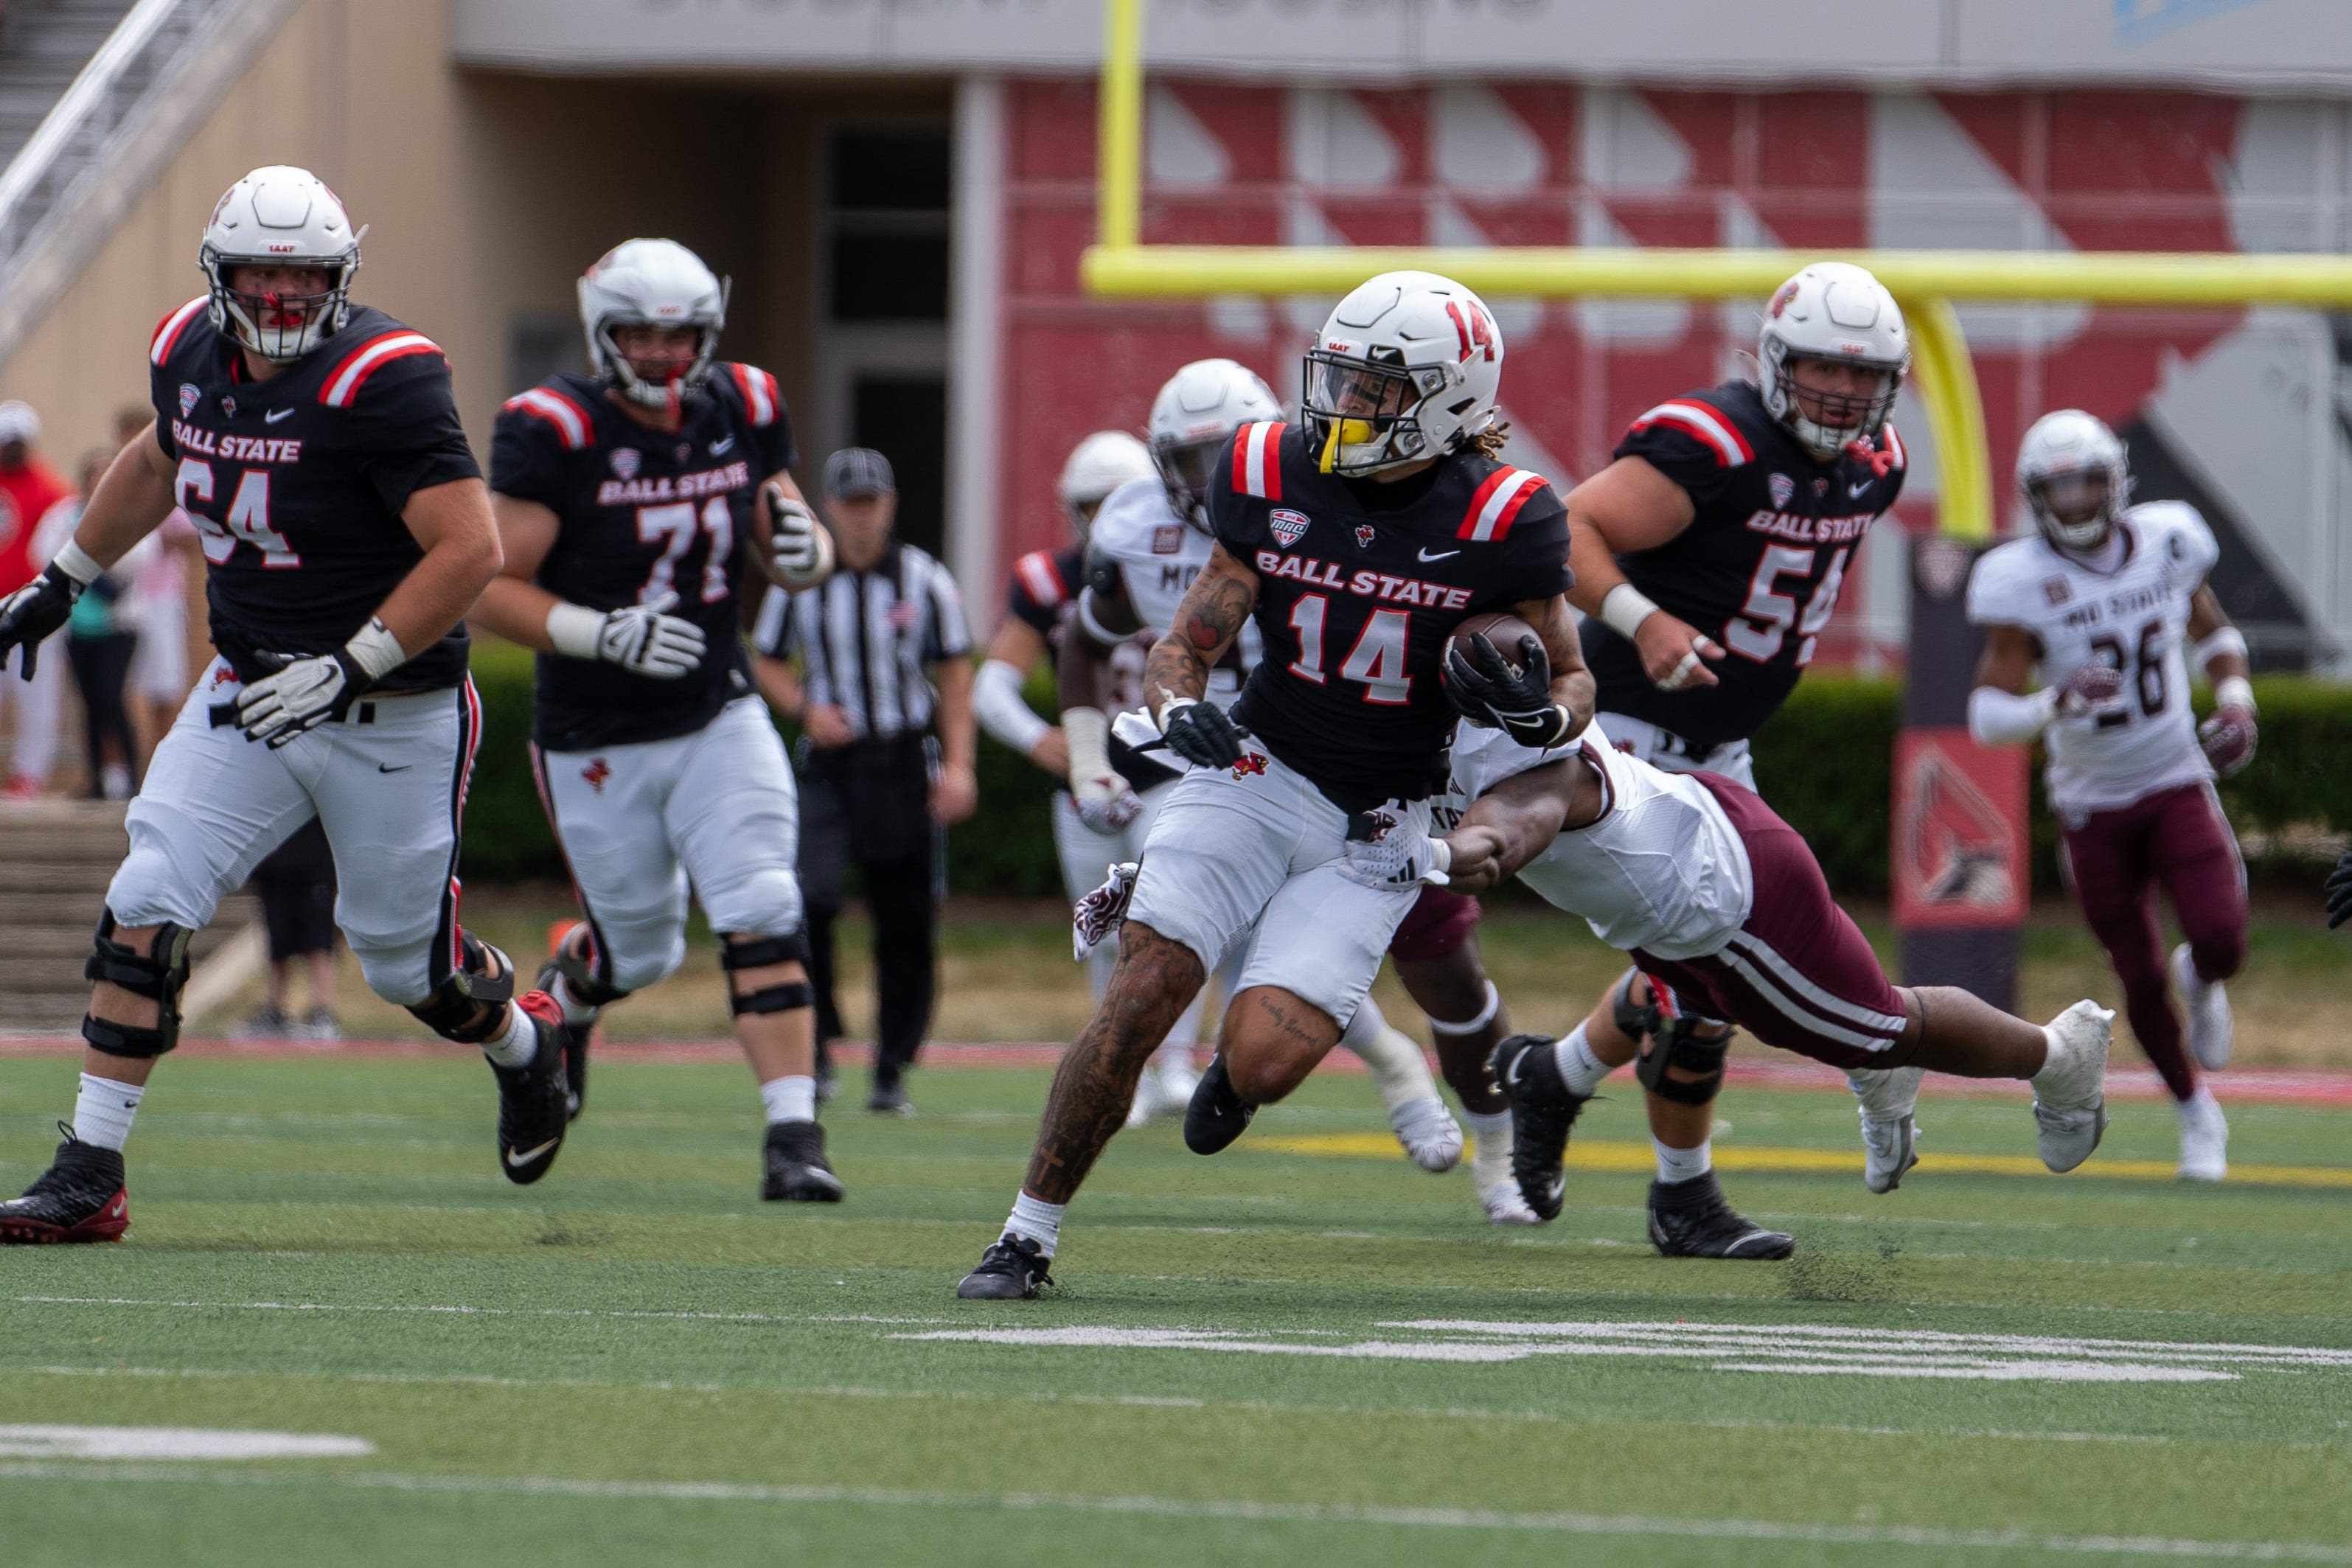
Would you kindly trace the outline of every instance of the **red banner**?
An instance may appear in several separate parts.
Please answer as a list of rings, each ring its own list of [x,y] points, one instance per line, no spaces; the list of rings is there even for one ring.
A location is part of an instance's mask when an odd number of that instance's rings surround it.
[[[2025,915],[2031,883],[2028,828],[2028,747],[1977,745],[1963,727],[1904,728],[1895,740],[1890,878],[1895,923],[1902,928],[1986,928],[2015,925]]]

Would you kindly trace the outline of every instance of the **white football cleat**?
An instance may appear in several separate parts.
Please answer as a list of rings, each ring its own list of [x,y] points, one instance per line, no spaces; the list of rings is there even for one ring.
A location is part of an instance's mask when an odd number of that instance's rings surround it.
[[[1518,1189],[1515,1179],[1507,1177],[1481,1193],[1489,1225],[1507,1227],[1536,1226],[1545,1223],[1527,1203]]]
[[[1888,1070],[1855,1070],[1846,1075],[1857,1100],[1865,1157],[1864,1178],[1869,1191],[1882,1195],[1895,1189],[1906,1173],[1917,1164],[1915,1107],[1926,1069],[1906,1067]]]
[[[2104,1079],[2112,1041],[2113,1011],[2086,999],[2070,1007],[2043,1029],[2049,1050],[2044,1066],[2032,1080],[2040,1155],[2047,1168],[2062,1174],[2078,1167],[2098,1145],[2106,1124],[2104,1104]]]
[[[1418,1166],[1433,1174],[1448,1171],[1460,1162],[1465,1147],[1464,1132],[1442,1100],[1433,1096],[1402,1103],[1390,1113],[1391,1127],[1401,1145]]]
[[[1126,1124],[1129,1129],[1140,1127],[1158,1116],[1181,1114],[1188,1106],[1200,1076],[1187,1061],[1149,1063],[1139,1082]]]
[[[2180,1121],[2180,1157],[2177,1174],[2180,1179],[2216,1182],[2226,1178],[2228,1124],[2217,1101],[2208,1087],[2200,1085],[2189,1101],[2176,1103]]]
[[[2171,954],[2171,969],[2188,1015],[2187,1041],[2192,1056],[2207,1071],[2218,1071],[2229,1062],[2233,1044],[2233,1021],[2222,981],[2207,983],[2197,975],[2190,946],[2183,942]]]

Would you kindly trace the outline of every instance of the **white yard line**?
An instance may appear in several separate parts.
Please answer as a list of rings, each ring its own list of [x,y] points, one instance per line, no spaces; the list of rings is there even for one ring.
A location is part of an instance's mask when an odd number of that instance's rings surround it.
[[[415,1493],[1009,1511],[1275,1522],[1496,1531],[1587,1536],[1623,1536],[2047,1552],[2053,1554],[2127,1555],[2352,1565],[2352,1547],[2300,1542],[2215,1541],[2110,1535],[2044,1535],[2023,1531],[1974,1531],[1895,1525],[1822,1524],[1753,1520],[1700,1520],[1542,1511],[1358,1506],[1207,1499],[1030,1492],[957,1492],[859,1487],[756,1485],[724,1482],[648,1482],[539,1477],[493,1478],[361,1471],[262,1474],[93,1465],[0,1462],[0,1479],[268,1486],[288,1491],[307,1485]]]

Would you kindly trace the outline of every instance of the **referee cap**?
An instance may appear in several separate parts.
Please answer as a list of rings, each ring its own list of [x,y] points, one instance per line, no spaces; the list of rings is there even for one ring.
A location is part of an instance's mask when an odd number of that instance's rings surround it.
[[[848,447],[836,451],[827,459],[823,475],[823,487],[826,495],[844,498],[877,496],[896,490],[895,477],[890,463],[880,452],[866,447]]]

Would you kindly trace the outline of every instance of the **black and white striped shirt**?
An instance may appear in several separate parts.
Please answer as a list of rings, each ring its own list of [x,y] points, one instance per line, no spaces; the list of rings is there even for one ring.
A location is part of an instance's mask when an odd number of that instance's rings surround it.
[[[929,729],[937,698],[929,670],[938,662],[969,656],[972,643],[959,590],[941,563],[918,547],[895,541],[880,563],[868,571],[836,570],[822,586],[794,592],[771,587],[759,612],[752,641],[762,653],[778,658],[799,657],[803,666],[806,701],[840,707],[859,738],[886,738]]]

